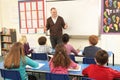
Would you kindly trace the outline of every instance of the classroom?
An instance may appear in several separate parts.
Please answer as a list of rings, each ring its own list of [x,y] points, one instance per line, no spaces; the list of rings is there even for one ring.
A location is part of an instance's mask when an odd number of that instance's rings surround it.
[[[118,66],[119,64],[120,66],[120,44],[119,46],[120,37],[119,39],[120,31],[117,33],[111,33],[107,32],[107,33],[102,32],[102,30],[103,22],[102,24],[103,18],[102,20],[104,13],[101,12],[105,9],[103,9],[103,2],[108,0],[0,0],[0,31],[1,33],[3,28],[11,29],[15,29],[16,31],[16,41],[19,41],[21,35],[26,35],[28,41],[31,48],[33,48],[40,45],[38,43],[38,38],[41,36],[45,36],[47,39],[47,43],[50,47],[51,45],[49,32],[44,32],[44,27],[46,23],[46,19],[51,15],[50,12],[51,7],[55,7],[57,10],[59,15],[63,17],[68,26],[68,29],[66,29],[65,28],[64,33],[68,33],[70,35],[70,39],[69,43],[76,49],[83,50],[85,46],[88,46],[89,44],[88,37],[91,35],[96,35],[99,37],[99,41],[97,45],[95,46],[98,46],[107,51],[112,51],[114,54],[114,64]],[[20,19],[22,15],[22,11],[20,11],[20,7],[23,8],[21,6],[24,1],[28,2],[31,1],[31,3],[33,6],[32,2],[38,1],[42,1],[44,2],[39,4],[43,4],[44,3],[41,8],[44,8],[43,15],[44,13],[43,20],[39,20],[39,22],[37,23],[43,23],[39,25],[40,26],[39,29],[35,28],[36,29],[31,29],[30,27],[25,29],[21,27],[20,27],[22,20],[23,19]],[[109,64],[112,65],[113,63],[113,59],[112,55],[109,59]],[[2,48],[1,50],[2,44],[0,39],[0,56],[2,56]],[[75,58],[79,61],[82,61],[82,58],[77,58],[79,57]],[[39,10],[38,12],[43,12]],[[35,19],[31,19],[31,21],[33,20]],[[25,26],[24,24],[21,26]],[[37,25],[39,24],[33,24],[36,25]],[[0,38],[1,40],[1,35]],[[87,2],[89,1],[89,3]],[[29,14],[28,16],[30,16]],[[29,21],[28,23],[30,23]]]

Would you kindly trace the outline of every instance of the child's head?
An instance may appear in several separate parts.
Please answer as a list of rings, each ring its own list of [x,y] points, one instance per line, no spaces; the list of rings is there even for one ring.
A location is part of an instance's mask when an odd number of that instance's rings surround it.
[[[108,57],[109,57],[107,52],[104,50],[101,50],[97,51],[97,52],[95,56],[95,59],[98,64],[103,65],[107,63],[108,61]]]
[[[98,43],[98,37],[95,35],[91,35],[90,37],[89,35],[89,40],[90,44],[95,45]]]
[[[21,44],[27,43],[27,39],[25,35],[22,35],[19,41],[19,42],[23,43]]]
[[[62,39],[63,43],[67,43],[69,40],[69,35],[67,34],[63,34]]]
[[[68,55],[67,56],[66,47],[65,49],[64,44],[57,44],[55,48],[55,52],[54,56],[52,60],[54,65],[54,67],[62,66],[63,67],[68,68],[70,64],[70,59]]]
[[[14,43],[10,49],[10,50],[6,57],[5,58],[5,65],[4,63],[5,68],[12,68],[10,67],[14,68],[18,68],[20,64],[20,58],[23,57],[24,57],[24,51],[23,44],[19,42],[15,42],[17,43]],[[11,65],[15,64],[14,65],[14,66]]]
[[[40,45],[45,45],[47,40],[46,37],[42,36],[38,39],[39,46]]]

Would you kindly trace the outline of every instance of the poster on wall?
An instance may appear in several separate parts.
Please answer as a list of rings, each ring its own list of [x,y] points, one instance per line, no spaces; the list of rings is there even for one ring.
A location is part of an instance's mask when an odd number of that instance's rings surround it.
[[[44,24],[45,26],[45,14],[44,16],[45,12],[44,5],[44,0],[18,0],[18,6],[19,14],[19,18],[20,32],[24,34],[35,33],[44,33],[45,29]]]
[[[101,30],[103,30],[101,32],[106,34],[110,33],[114,33],[112,34],[116,33],[114,34],[120,33],[120,0],[102,0],[103,2],[102,1],[103,5],[102,3],[103,8],[101,9],[103,9],[102,12],[102,26]]]

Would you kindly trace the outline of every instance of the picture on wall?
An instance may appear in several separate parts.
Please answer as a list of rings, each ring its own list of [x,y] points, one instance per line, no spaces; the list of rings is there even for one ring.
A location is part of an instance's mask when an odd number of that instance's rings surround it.
[[[105,34],[112,33],[116,33],[114,34],[119,33],[120,33],[120,0],[102,0],[103,2],[102,1],[103,5],[103,6],[102,10],[103,8],[102,12],[102,29],[101,27],[102,33],[107,33]]]
[[[24,34],[35,33],[44,33],[45,31],[45,26],[44,28],[45,22],[45,17],[44,13],[45,15],[44,0],[29,0],[25,1],[27,0],[21,0],[23,1],[19,0],[18,3],[19,17],[20,32],[20,33]]]

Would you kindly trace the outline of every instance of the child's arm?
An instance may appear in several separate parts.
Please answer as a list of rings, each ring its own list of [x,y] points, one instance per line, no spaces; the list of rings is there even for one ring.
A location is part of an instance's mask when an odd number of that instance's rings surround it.
[[[69,67],[69,68],[78,69],[79,69],[79,65],[73,61],[71,59],[71,63]]]
[[[78,51],[73,48],[73,46],[71,46],[71,52],[72,52],[76,55],[78,55]]]
[[[26,65],[28,65],[34,68],[35,68],[39,67],[39,63],[27,57],[25,57],[26,61]]]
[[[112,73],[115,79],[116,78],[120,78],[120,71],[114,70],[110,68],[111,69],[109,69],[111,73],[112,71]]]
[[[86,68],[82,70],[82,74],[85,76],[87,76],[89,71],[90,66],[86,67]]]

